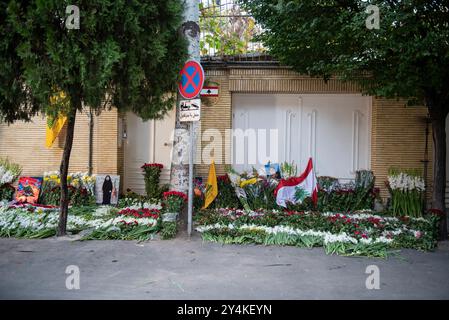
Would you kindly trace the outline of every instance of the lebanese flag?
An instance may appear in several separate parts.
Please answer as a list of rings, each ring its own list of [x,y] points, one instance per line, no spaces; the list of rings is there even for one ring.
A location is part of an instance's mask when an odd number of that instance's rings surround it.
[[[288,202],[293,204],[300,203],[307,197],[311,197],[315,205],[318,197],[317,192],[317,181],[313,169],[312,157],[311,159],[310,157],[307,166],[304,172],[298,177],[292,177],[288,179],[282,179],[274,191],[274,195],[276,196],[276,201],[279,206],[287,207]]]

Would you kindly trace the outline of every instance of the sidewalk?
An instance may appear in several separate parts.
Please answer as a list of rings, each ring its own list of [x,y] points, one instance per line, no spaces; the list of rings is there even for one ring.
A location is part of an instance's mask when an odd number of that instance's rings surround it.
[[[412,250],[404,250],[398,255],[385,260],[353,257],[331,256],[324,254],[322,247],[310,250],[292,247],[260,246],[247,245],[243,246],[203,243],[199,235],[195,234],[190,240],[182,233],[177,239],[169,241],[156,240],[139,244],[132,241],[74,241],[67,239],[22,240],[12,239],[0,239],[0,298],[5,299],[449,299],[449,242],[443,242],[435,252],[420,252]],[[80,290],[67,290],[65,284],[67,275],[65,271],[68,265],[77,265],[80,270]],[[378,265],[380,272],[380,290],[366,290],[365,282],[368,276],[365,272],[368,265]]]

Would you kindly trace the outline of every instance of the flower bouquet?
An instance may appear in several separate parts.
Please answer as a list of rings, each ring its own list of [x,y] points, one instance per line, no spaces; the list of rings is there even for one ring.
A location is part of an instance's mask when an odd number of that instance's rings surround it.
[[[12,163],[6,158],[0,158],[0,200],[8,200],[8,201],[12,199],[15,191],[15,189],[12,184],[16,181],[19,176],[21,172],[21,167],[17,164]]]
[[[407,170],[401,171],[392,167],[389,171],[388,181],[387,184],[389,188],[391,196],[391,209],[394,216],[407,216],[418,217],[422,214],[425,185],[424,180],[416,170]]]
[[[187,201],[187,195],[182,192],[174,191],[168,191],[163,193],[163,202],[162,202],[165,213],[162,214],[162,226],[161,235],[162,239],[169,239],[174,238],[177,232],[177,227],[176,220],[184,205]]]
[[[74,173],[70,173],[67,177],[70,205],[75,206],[87,206],[95,204],[95,197],[94,193],[95,181],[95,175],[89,175],[85,172],[76,172]],[[43,182],[39,203],[50,205],[59,205],[60,199],[60,173],[57,171],[52,171],[50,172],[45,172]]]

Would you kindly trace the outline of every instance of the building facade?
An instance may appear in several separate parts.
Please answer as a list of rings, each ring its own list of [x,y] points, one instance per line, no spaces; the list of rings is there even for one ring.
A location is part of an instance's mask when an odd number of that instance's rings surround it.
[[[356,169],[371,169],[376,177],[376,186],[380,188],[382,197],[386,198],[388,194],[385,184],[389,167],[414,168],[424,168],[426,157],[429,161],[426,178],[429,185],[429,196],[432,179],[432,144],[431,127],[426,136],[427,110],[424,106],[409,107],[405,101],[363,96],[355,83],[342,82],[334,78],[325,83],[322,79],[300,75],[288,68],[269,61],[203,61],[207,84],[219,87],[219,97],[202,98],[200,130],[197,145],[195,176],[206,177],[211,159],[215,161],[218,174],[224,174],[226,165],[232,164],[237,170],[249,170],[253,167],[260,167],[274,155],[278,162],[294,161],[300,173],[304,168],[308,157],[313,157],[316,174],[336,177],[344,180],[353,179]],[[168,183],[169,179],[175,112],[175,108],[162,120],[144,122],[132,113],[120,114],[112,108],[93,118],[93,135],[89,134],[89,118],[87,113],[80,113],[77,118],[74,142],[70,164],[70,171],[88,171],[90,165],[93,173],[108,173],[121,175],[121,190],[131,189],[142,194],[144,187],[140,166],[146,162],[156,162],[164,164],[161,183]],[[12,125],[0,124],[0,156],[6,156],[22,165],[24,175],[39,176],[45,171],[58,170],[63,148],[64,131],[51,149],[45,148],[45,117],[35,117],[31,123],[18,122]],[[243,144],[239,144],[232,135],[243,135]],[[243,149],[244,158],[236,159]],[[258,153],[254,166],[253,151]],[[91,145],[92,154],[89,162],[89,145]]]

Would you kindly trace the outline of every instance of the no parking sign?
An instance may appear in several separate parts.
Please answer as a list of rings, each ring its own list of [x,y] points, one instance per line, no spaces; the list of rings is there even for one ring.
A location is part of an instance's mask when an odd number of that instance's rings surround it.
[[[204,81],[204,71],[200,63],[194,60],[188,60],[185,64],[180,73],[181,75],[181,80],[178,85],[179,93],[186,99],[192,99],[199,95],[203,87]]]

